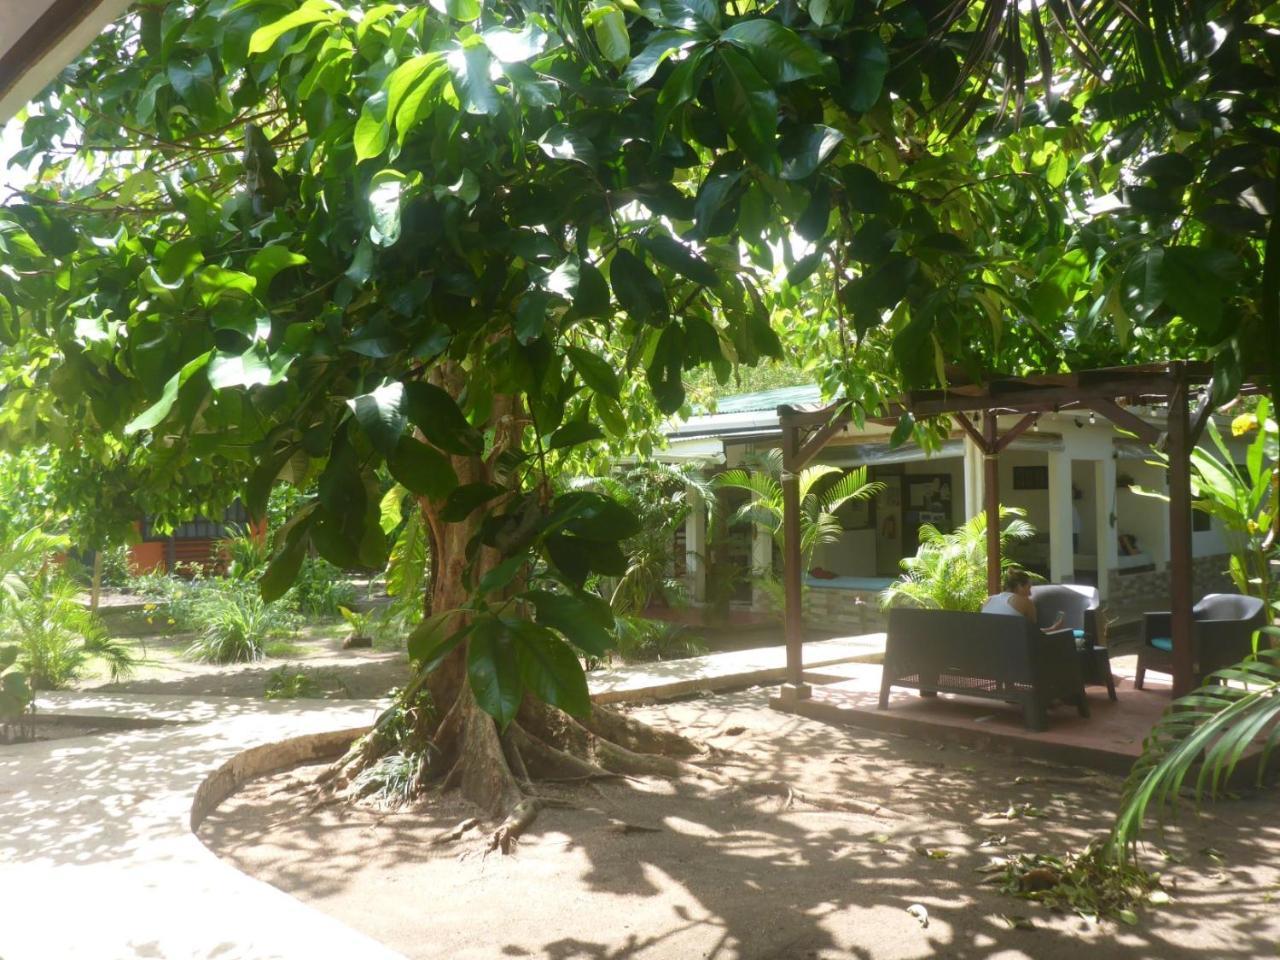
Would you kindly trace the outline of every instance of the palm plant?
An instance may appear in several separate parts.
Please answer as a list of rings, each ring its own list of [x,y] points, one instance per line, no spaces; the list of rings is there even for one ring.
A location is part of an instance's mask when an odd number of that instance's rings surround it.
[[[814,551],[819,545],[837,542],[843,535],[843,526],[835,512],[849,501],[872,499],[886,486],[879,481],[867,481],[867,468],[861,467],[845,472],[843,468],[830,465],[814,465],[803,470],[799,477],[801,545],[802,567],[808,569]],[[782,543],[784,510],[782,485],[783,457],[782,449],[774,448],[753,457],[756,469],[740,468],[726,471],[715,478],[715,487],[747,491],[752,497],[734,514],[733,521],[748,521],[769,532],[776,542]],[[772,571],[755,571],[767,574]]]
[[[1134,764],[1124,786],[1120,807],[1108,841],[1108,854],[1113,861],[1125,863],[1135,845],[1147,813],[1153,806],[1159,816],[1174,806],[1194,765],[1200,763],[1192,788],[1196,801],[1217,798],[1249,748],[1261,742],[1256,776],[1259,786],[1274,748],[1280,743],[1280,648],[1264,646],[1242,663],[1214,672],[1199,689],[1171,703],[1145,740],[1142,754]],[[1264,627],[1262,633],[1280,634],[1276,627]]]
[[[920,545],[915,556],[901,560],[904,576],[889,586],[881,595],[883,606],[911,606],[933,609],[978,611],[987,597],[986,552],[987,519],[985,512],[977,514],[956,530],[945,533],[928,523],[919,528]],[[1000,536],[1002,570],[1016,565],[1007,555],[1008,545],[1030,539],[1035,533],[1034,527],[1024,519],[1025,511],[1019,508],[1000,507],[1000,518],[1003,525]]]
[[[648,607],[656,596],[673,603],[680,599],[681,584],[672,578],[674,532],[696,506],[687,493],[691,488],[704,505],[714,502],[713,487],[702,477],[702,464],[674,464],[650,462],[635,466],[623,473],[601,477],[582,477],[570,481],[571,487],[596,490],[613,498],[633,512],[640,521],[640,532],[621,545],[628,562],[626,571],[613,587],[609,600],[615,612],[621,614],[638,613]]]
[[[1248,448],[1244,472],[1237,468],[1216,424],[1211,419],[1205,427],[1215,451],[1197,447],[1191,452],[1193,509],[1218,519],[1228,533],[1228,544],[1231,550],[1230,571],[1235,586],[1241,593],[1260,597],[1270,610],[1278,600],[1272,562],[1280,551],[1276,530],[1280,517],[1275,490],[1280,442],[1276,421],[1272,419],[1270,403],[1262,398],[1254,412],[1237,417],[1232,426],[1233,433],[1239,436],[1257,430]],[[1168,501],[1168,493],[1142,488],[1133,488],[1135,493]],[[1155,450],[1155,462],[1168,468],[1168,455]]]
[[[28,593],[27,581],[30,575],[48,561],[51,555],[67,550],[70,545],[69,538],[64,535],[48,534],[38,527],[33,527],[17,535],[8,543],[0,546],[0,604],[16,602]]]

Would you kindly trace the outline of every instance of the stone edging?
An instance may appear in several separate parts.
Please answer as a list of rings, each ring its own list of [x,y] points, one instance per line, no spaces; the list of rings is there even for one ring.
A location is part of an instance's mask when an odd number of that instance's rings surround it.
[[[309,761],[338,756],[346,750],[353,740],[369,731],[371,725],[305,735],[262,745],[240,752],[225,762],[203,780],[194,795],[190,818],[190,828],[194,832],[202,821],[223,801],[247,781],[265,774],[289,768]]]

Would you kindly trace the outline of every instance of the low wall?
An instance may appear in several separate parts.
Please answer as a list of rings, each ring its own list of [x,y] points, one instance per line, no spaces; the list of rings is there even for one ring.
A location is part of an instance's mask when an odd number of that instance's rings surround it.
[[[879,592],[830,588],[806,587],[803,592],[803,610],[805,626],[815,630],[846,631],[852,634],[861,634],[884,631],[886,622],[886,613],[881,609]]]
[[[1129,573],[1110,572],[1108,582],[1108,604],[1155,604],[1154,609],[1164,609],[1169,603],[1169,574],[1167,566],[1162,566],[1153,571]],[[1235,592],[1228,572],[1229,554],[1216,554],[1193,558],[1192,565],[1193,595],[1197,599],[1209,593]]]

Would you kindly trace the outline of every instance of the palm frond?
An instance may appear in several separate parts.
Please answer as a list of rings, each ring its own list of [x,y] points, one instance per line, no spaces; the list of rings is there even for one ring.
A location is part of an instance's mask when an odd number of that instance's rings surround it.
[[[1280,649],[1264,647],[1240,664],[1216,671],[1201,688],[1171,703],[1144,741],[1143,753],[1135,763],[1125,783],[1120,806],[1108,843],[1109,856],[1117,862],[1124,862],[1132,852],[1149,811],[1161,816],[1173,809],[1194,766],[1201,763],[1192,790],[1196,802],[1217,797],[1251,747],[1260,746],[1257,775],[1259,784],[1280,737]],[[1280,634],[1275,627],[1265,627],[1263,633]]]
[[[824,505],[826,510],[833,512],[845,503],[854,500],[872,499],[885,489],[885,483],[878,481],[867,481],[867,467],[859,467],[847,473],[824,493]]]

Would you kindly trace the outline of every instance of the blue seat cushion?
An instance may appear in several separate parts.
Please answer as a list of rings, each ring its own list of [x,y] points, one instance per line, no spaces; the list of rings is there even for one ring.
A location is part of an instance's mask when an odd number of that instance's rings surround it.
[[[1163,637],[1155,637],[1150,639],[1149,644],[1154,647],[1170,653],[1173,645],[1171,638]]]
[[[1083,629],[1073,629],[1073,634],[1074,638],[1078,639],[1082,639],[1085,637],[1085,633]]]

